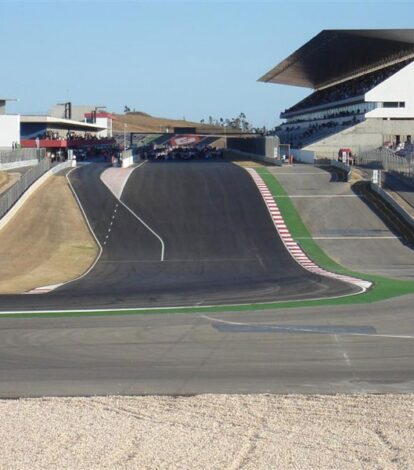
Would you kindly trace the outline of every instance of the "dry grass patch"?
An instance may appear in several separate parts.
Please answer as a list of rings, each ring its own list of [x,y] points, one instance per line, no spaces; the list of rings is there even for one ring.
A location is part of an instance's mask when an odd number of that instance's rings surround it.
[[[86,271],[96,258],[98,251],[95,241],[90,233],[64,176],[51,176],[31,197],[4,228],[0,232],[0,293],[20,293],[36,287],[64,282],[77,277]]]

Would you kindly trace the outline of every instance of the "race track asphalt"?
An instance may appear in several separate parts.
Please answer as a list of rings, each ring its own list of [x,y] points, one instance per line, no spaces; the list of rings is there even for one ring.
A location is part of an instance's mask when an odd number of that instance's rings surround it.
[[[81,279],[67,284],[48,294],[1,296],[1,310],[77,309],[86,308],[157,307],[232,304],[330,297],[355,293],[357,288],[339,281],[312,274],[298,265],[287,252],[277,233],[258,190],[247,171],[229,162],[151,162],[136,169],[129,178],[121,198],[129,210],[116,199],[99,178],[106,166],[95,164],[86,165],[71,173],[70,180],[93,230],[103,249],[101,257],[91,272]]]
[[[34,318],[0,318],[0,398],[48,396],[166,394],[171,395],[211,393],[357,393],[414,392],[414,294],[377,303],[240,312],[193,313],[191,308],[184,314],[162,314]],[[214,166],[171,166],[146,164],[135,172],[126,189],[125,201],[165,238],[165,262],[160,262],[160,242],[133,217],[99,182],[101,167],[91,165],[73,173],[73,183],[98,237],[105,244],[102,257],[91,275],[50,295],[16,296],[25,300],[52,299],[59,306],[66,300],[70,309],[72,292],[81,292],[77,304],[96,301],[96,282],[102,283],[101,298],[109,304],[135,302],[135,283],[143,281],[143,273],[154,272],[154,283],[182,285],[185,278],[207,286],[205,292],[219,280],[228,280],[226,287],[238,285],[240,298],[257,295],[271,276],[284,290],[289,288],[272,268],[273,262],[292,270],[283,252],[279,262],[273,250],[282,248],[273,228],[268,226],[266,214],[255,188],[243,170],[226,163],[213,170]],[[283,182],[289,194],[298,195],[298,188],[316,195],[321,192],[321,178],[327,179],[322,196],[343,191],[317,169],[298,168],[293,171],[286,168]],[[346,219],[355,224],[365,221],[364,230],[381,228],[354,199],[352,205],[343,205],[340,198],[336,198]],[[209,276],[216,271],[204,262],[206,246],[199,237],[209,233],[209,247],[222,271],[208,284]],[[341,231],[343,222],[334,212],[327,211],[322,227]],[[303,216],[311,207],[319,213],[329,208],[320,201],[303,207],[305,199],[296,198]],[[227,225],[233,217],[240,228],[252,227],[261,235],[234,233]],[[337,240],[331,255],[345,255],[350,240]],[[229,275],[236,257],[242,258],[236,283]],[[197,268],[176,271],[166,265],[193,264],[195,258]],[[123,279],[122,286],[115,294],[104,292],[115,285],[117,279]],[[183,225],[188,233],[183,244],[178,233]],[[371,249],[357,244],[360,258]],[[142,270],[148,263],[157,265],[158,271]],[[131,253],[132,263],[125,263],[124,252]],[[254,203],[246,202],[239,192],[245,192]],[[243,284],[251,268],[253,272],[250,283]],[[200,213],[202,195],[208,201]],[[230,297],[229,290],[220,291],[220,296]],[[221,231],[214,230],[216,218],[220,223]],[[383,260],[378,258],[379,269],[384,269]],[[252,291],[244,292],[244,287],[253,285]],[[390,258],[395,247],[385,251]],[[269,296],[279,293],[276,289],[269,291]],[[189,187],[193,188],[190,198],[186,192]],[[143,285],[150,285],[150,278]]]
[[[414,318],[412,311],[414,295],[402,298],[374,304],[261,311],[216,313],[205,316],[189,312],[185,314],[154,314],[107,317],[51,318],[3,318],[0,322],[0,398],[48,396],[169,394],[174,395],[209,393],[393,393],[414,392]]]

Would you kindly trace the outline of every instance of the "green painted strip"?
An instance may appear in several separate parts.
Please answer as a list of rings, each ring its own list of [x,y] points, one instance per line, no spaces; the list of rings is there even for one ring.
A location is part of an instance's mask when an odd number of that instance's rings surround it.
[[[327,256],[319,246],[312,238],[310,233],[300,217],[284,188],[273,174],[265,167],[254,168],[262,177],[275,199],[292,235],[310,258],[314,260],[320,267],[331,271],[356,277],[373,282],[373,287],[365,293],[353,296],[329,299],[298,301],[285,301],[266,303],[201,307],[187,307],[148,309],[101,311],[40,313],[35,312],[12,314],[2,314],[1,318],[36,317],[53,317],[62,316],[66,317],[93,316],[101,316],[149,314],[205,313],[211,313],[278,309],[357,304],[366,304],[414,293],[414,281],[406,281],[391,279],[380,276],[363,274],[349,270],[340,265]]]
[[[374,282],[374,287],[364,294],[354,297],[348,297],[340,299],[333,299],[334,304],[370,302],[381,300],[407,294],[414,294],[414,281],[408,281],[391,279],[375,275],[369,275],[362,273],[352,271],[338,264],[327,255],[312,238],[310,233],[298,214],[294,205],[283,187],[274,175],[266,168],[256,168],[256,171],[260,174],[274,197],[284,219],[293,237],[311,259],[323,268],[338,273],[357,277]],[[328,299],[320,302],[331,304]]]

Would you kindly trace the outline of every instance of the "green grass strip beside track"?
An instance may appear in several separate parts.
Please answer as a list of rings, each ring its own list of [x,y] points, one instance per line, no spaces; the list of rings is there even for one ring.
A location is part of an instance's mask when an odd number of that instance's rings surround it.
[[[145,309],[95,311],[72,312],[38,313],[32,312],[28,313],[8,314],[0,315],[1,318],[13,317],[45,317],[68,316],[74,317],[83,316],[158,314],[185,313],[210,313],[275,309],[338,305],[371,303],[400,296],[414,293],[414,281],[408,281],[391,279],[380,276],[363,274],[346,269],[327,256],[313,239],[283,187],[274,175],[265,167],[255,168],[263,179],[274,197],[292,236],[312,260],[321,267],[333,272],[349,275],[371,281],[374,285],[365,293],[357,295],[330,299],[295,301],[284,301],[268,303],[260,303],[203,307],[181,307]]]
[[[364,294],[336,299],[329,299],[313,302],[323,305],[354,303],[362,303],[373,302],[407,294],[414,293],[414,281],[407,281],[387,278],[380,276],[355,272],[345,268],[337,263],[328,256],[312,238],[307,228],[302,221],[291,200],[281,184],[273,174],[266,168],[258,168],[256,169],[263,179],[274,197],[277,204],[288,227],[292,236],[295,240],[312,260],[321,267],[329,271],[353,276],[362,279],[371,281],[374,285],[369,291]]]

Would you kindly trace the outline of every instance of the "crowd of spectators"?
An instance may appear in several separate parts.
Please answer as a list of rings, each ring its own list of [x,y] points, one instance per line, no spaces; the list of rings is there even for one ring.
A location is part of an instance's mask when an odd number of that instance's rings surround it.
[[[292,107],[284,111],[282,115],[325,104],[336,102],[363,95],[371,89],[394,74],[413,60],[409,59],[381,69],[355,78],[321,90],[316,91],[303,100]]]
[[[77,133],[73,131],[68,131],[64,137],[57,131],[48,130],[43,133],[36,136],[39,140],[65,140],[63,139],[70,140],[98,140],[107,139],[107,137],[101,137],[91,133]]]
[[[284,125],[276,126],[275,131],[284,129],[287,130],[290,125],[294,124],[298,124],[306,122],[311,122],[339,118],[352,116],[356,116],[365,112],[363,109],[358,109],[354,110],[345,110],[322,115],[322,116],[311,118],[301,118],[289,120],[289,126]]]
[[[339,131],[340,128],[347,127],[354,125],[362,120],[353,115],[353,118],[348,120],[338,121],[331,120],[326,122],[310,124],[306,127],[294,126],[281,128],[281,129],[277,134],[283,143],[289,143],[294,148],[301,148],[304,144],[322,137],[322,135],[330,134]]]
[[[60,132],[49,130],[48,130],[43,133],[36,136],[39,140],[62,140],[62,138],[59,133]]]
[[[194,147],[192,146],[186,147],[156,146],[159,148],[154,148],[154,146],[148,146],[140,148],[140,154],[142,158],[150,160],[168,161],[169,160],[202,160],[219,159],[223,158],[223,151],[212,146]]]

